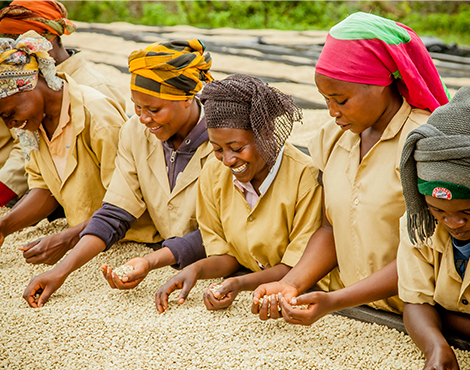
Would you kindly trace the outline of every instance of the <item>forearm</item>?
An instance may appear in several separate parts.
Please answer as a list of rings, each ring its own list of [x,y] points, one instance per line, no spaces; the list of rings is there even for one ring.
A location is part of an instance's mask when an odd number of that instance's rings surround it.
[[[160,249],[149,254],[143,257],[149,262],[150,271],[152,270],[166,266],[172,265],[176,263],[176,259],[171,251],[168,247],[164,247]]]
[[[398,278],[396,260],[393,261],[378,271],[358,282],[348,287],[329,293],[332,300],[334,302],[335,310],[356,306],[387,298],[398,294]]]
[[[76,226],[75,226],[65,230],[63,233],[66,233],[68,237],[72,240],[72,245],[74,246],[79,242],[80,238],[80,234],[86,227],[90,222],[91,221],[91,217]]]
[[[280,280],[291,270],[291,267],[283,264],[280,264],[267,269],[262,271],[251,273],[241,276],[237,277],[240,287],[240,291],[251,291],[255,290],[258,286],[262,284]]]
[[[214,255],[198,261],[187,267],[194,269],[197,275],[197,279],[209,279],[227,276],[239,270],[241,266],[234,257],[227,255]]]
[[[405,303],[403,318],[406,330],[416,344],[428,358],[436,348],[449,346],[442,333],[442,323],[439,314],[435,308],[428,304],[409,304]]]
[[[79,268],[89,261],[101,252],[105,250],[106,246],[103,240],[93,235],[84,235],[77,244],[72,250],[55,268],[62,276],[67,276],[71,273]]]
[[[445,332],[456,333],[463,335],[470,338],[470,315],[465,313],[450,311],[446,310],[441,307],[436,307],[440,315],[442,322],[442,327]]]
[[[17,206],[12,209],[5,217],[0,220],[0,230],[3,234],[5,236],[36,223],[46,217],[60,205],[49,190],[43,189],[32,189]]]
[[[289,271],[282,281],[294,286],[300,292],[304,292],[314,285],[337,266],[336,252],[334,243],[333,230],[329,227],[323,226],[313,234],[308,243],[304,253],[296,266]]]

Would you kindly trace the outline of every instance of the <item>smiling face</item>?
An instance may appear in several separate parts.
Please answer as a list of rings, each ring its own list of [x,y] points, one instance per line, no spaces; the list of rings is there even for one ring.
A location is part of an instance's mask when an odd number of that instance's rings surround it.
[[[166,141],[177,134],[183,138],[187,136],[197,122],[190,121],[191,112],[190,107],[194,99],[190,99],[183,101],[175,101],[167,100],[156,97],[137,91],[131,90],[132,100],[134,104],[136,113],[139,117],[141,123],[145,124],[151,133],[157,136],[160,141]]]
[[[39,128],[44,116],[44,100],[36,87],[34,90],[17,93],[7,97],[0,99],[0,118],[2,118],[9,129],[14,128],[20,128],[35,131]]]
[[[399,108],[401,104],[401,99],[392,86],[380,86],[354,83],[338,80],[316,73],[315,76],[315,83],[320,93],[324,96],[330,115],[335,118],[337,124],[344,130],[350,130],[354,133],[359,134],[372,127],[383,132],[393,116]]]
[[[462,199],[454,199],[450,200],[435,198],[431,196],[425,196],[426,201],[430,211],[437,220],[444,225],[451,236],[458,240],[470,240],[470,200]]]
[[[217,159],[223,162],[225,166],[229,167],[231,171],[240,182],[250,182],[257,190],[268,174],[269,168],[256,149],[253,131],[249,130],[228,128],[208,128],[209,139],[214,148],[214,153]]]

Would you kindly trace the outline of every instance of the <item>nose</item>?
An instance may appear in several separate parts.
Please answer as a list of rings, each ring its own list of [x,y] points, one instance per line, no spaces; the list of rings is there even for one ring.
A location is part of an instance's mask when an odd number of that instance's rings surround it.
[[[448,216],[444,216],[443,221],[446,225],[448,227],[452,229],[457,229],[465,225],[466,221],[465,219],[458,215],[446,215]]]
[[[225,166],[229,167],[231,166],[235,163],[236,159],[236,158],[231,151],[225,151],[223,154],[222,161]]]
[[[337,104],[333,103],[330,101],[326,103],[329,111],[330,116],[333,117],[337,117],[341,116],[341,114],[338,108]]]
[[[140,114],[139,118],[141,123],[146,124],[151,122],[152,120],[152,119],[148,113],[145,109],[142,109],[140,113]]]

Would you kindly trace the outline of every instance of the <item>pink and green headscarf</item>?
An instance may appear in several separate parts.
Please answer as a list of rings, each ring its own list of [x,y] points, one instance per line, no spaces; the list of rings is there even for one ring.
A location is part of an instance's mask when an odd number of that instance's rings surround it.
[[[411,29],[403,24],[371,14],[359,12],[351,15],[330,29],[324,46],[316,67],[316,72],[331,78],[349,82],[385,86],[389,85],[396,79],[399,91],[411,106],[432,111],[438,107],[449,102],[450,98],[447,89],[442,81],[430,56],[418,35]]]

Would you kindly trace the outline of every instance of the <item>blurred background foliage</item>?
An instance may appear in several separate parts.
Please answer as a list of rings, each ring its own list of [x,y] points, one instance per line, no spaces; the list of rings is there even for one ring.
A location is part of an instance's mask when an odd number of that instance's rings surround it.
[[[69,11],[69,19],[78,21],[106,23],[121,21],[139,24],[159,26],[190,25],[201,28],[212,28],[229,27],[243,29],[252,29],[269,28],[287,30],[306,30],[319,29],[326,30],[352,13],[358,11],[369,12],[401,22],[411,27],[421,36],[435,36],[449,43],[470,45],[470,1],[202,1],[62,1]],[[0,1],[2,7],[8,5],[9,1]]]

